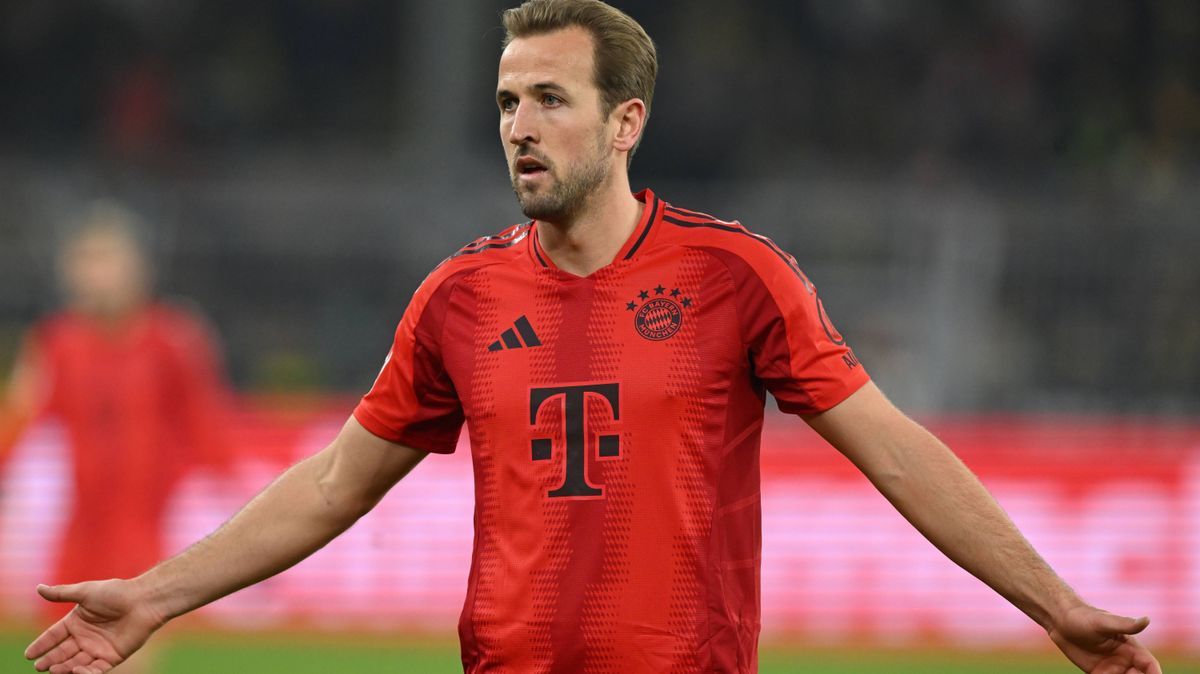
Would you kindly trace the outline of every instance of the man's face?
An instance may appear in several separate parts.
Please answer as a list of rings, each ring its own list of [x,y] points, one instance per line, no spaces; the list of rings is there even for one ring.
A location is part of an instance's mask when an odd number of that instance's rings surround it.
[[[601,97],[593,76],[593,40],[585,29],[572,27],[551,33],[516,39],[505,49],[500,60],[496,102],[500,109],[500,133],[506,152],[513,187],[525,215],[533,219],[562,222],[577,214],[589,198],[608,178],[612,169],[614,156],[607,120],[601,114]]]
[[[147,290],[147,272],[145,262],[135,243],[118,234],[102,230],[86,233],[68,245],[61,256],[61,270],[65,287],[72,304],[86,313],[101,316],[117,315],[129,310],[143,300]]]

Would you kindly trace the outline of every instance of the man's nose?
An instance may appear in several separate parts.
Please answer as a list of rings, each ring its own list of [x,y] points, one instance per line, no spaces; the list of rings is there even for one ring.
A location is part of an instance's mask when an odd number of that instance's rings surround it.
[[[519,104],[513,114],[507,140],[514,145],[518,145],[529,142],[537,142],[538,138],[537,134],[534,111],[526,105]]]

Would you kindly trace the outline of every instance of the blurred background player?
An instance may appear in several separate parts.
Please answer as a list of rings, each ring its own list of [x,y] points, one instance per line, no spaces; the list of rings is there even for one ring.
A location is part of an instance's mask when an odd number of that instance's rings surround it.
[[[65,533],[53,569],[60,582],[135,574],[147,568],[164,555],[164,513],[174,490],[187,471],[200,466],[227,468],[226,387],[211,330],[194,314],[154,299],[149,259],[137,236],[137,217],[114,202],[94,204],[60,249],[58,264],[67,307],[41,320],[29,331],[9,381],[0,414],[0,466],[24,430],[40,417],[51,417],[62,425],[73,465],[71,480],[73,491]],[[148,655],[122,666],[125,672],[148,672]],[[56,619],[65,611],[58,606],[46,605],[47,618]]]

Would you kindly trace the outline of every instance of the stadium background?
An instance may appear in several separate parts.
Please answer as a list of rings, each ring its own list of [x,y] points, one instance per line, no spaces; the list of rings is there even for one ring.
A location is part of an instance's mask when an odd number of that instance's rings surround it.
[[[811,0],[786,3],[676,0],[652,3],[615,2],[642,21],[660,48],[661,73],[652,118],[631,178],[673,202],[742,221],[792,252],[818,285],[839,327],[885,392],[950,439],[1054,565],[1090,599],[1107,608],[1155,616],[1147,641],[1169,654],[1175,671],[1200,671],[1200,106],[1200,6],[1190,0],[909,2]],[[427,271],[461,244],[522,219],[510,192],[496,138],[493,93],[502,1],[81,1],[0,4],[0,368],[6,371],[23,329],[58,302],[52,254],[72,219],[95,198],[119,199],[146,218],[163,294],[195,302],[218,328],[241,400],[237,430],[241,480],[233,489],[199,476],[179,492],[170,525],[177,547],[210,529],[284,465],[327,441],[376,372],[406,301]],[[915,671],[1069,671],[1024,618],[939,557],[800,423],[775,414],[764,445],[764,656],[782,671]],[[314,672],[376,667],[388,671],[454,671],[453,625],[464,587],[470,530],[470,469],[461,454],[424,465],[345,538],[281,578],[214,605],[178,628],[169,671],[255,671],[247,663],[295,652]],[[52,422],[29,433],[0,477],[0,619],[7,625],[0,671],[26,671],[17,654],[34,616],[32,591],[60,529],[67,464]]]

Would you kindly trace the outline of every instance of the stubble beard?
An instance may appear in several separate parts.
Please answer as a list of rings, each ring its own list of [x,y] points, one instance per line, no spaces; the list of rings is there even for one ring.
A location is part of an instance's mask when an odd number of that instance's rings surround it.
[[[571,222],[585,207],[590,199],[604,183],[608,174],[608,162],[598,146],[595,152],[577,164],[542,191],[534,192],[521,185],[517,174],[512,174],[512,185],[524,215],[530,219],[563,224]]]

